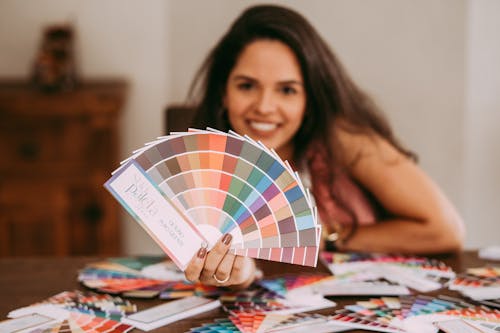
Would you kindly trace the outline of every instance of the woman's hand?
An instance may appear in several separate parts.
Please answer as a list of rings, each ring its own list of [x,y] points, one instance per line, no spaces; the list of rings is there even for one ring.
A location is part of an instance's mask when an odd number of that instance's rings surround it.
[[[251,284],[255,277],[256,266],[254,260],[250,258],[241,256],[236,256],[228,252],[232,238],[231,234],[225,234],[214,246],[209,252],[203,246],[192,259],[185,271],[186,279],[192,282],[200,282],[207,285],[222,286],[233,286],[239,288],[245,288]]]

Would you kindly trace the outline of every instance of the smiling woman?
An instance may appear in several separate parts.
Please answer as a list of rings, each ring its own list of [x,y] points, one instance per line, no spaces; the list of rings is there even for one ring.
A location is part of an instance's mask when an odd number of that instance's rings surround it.
[[[285,7],[270,5],[260,5],[246,9],[236,20],[208,56],[198,73],[192,86],[191,95],[198,107],[193,126],[200,128],[211,127],[224,131],[231,130],[260,141],[277,152],[280,157],[289,161],[311,188],[325,233],[323,245],[334,249],[347,250],[424,254],[456,251],[462,247],[464,235],[463,223],[455,209],[439,188],[416,164],[416,156],[399,143],[382,113],[371,100],[350,78],[328,46],[305,18],[298,13]],[[226,235],[208,252],[201,248],[186,270],[187,278],[209,284],[246,286],[254,280],[255,264],[251,259],[232,255],[228,251],[232,240],[230,235]]]

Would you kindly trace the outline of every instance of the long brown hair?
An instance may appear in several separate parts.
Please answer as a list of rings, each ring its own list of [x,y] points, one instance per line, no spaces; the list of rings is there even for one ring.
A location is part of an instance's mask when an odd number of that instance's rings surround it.
[[[224,131],[231,129],[222,104],[228,78],[239,56],[248,44],[258,39],[270,39],[282,42],[292,49],[298,60],[301,68],[307,97],[305,114],[303,123],[294,137],[294,162],[298,165],[312,141],[322,141],[328,149],[329,159],[335,163],[341,154],[331,154],[343,150],[338,144],[335,131],[331,130],[334,123],[341,119],[344,129],[353,132],[379,135],[387,140],[406,156],[417,159],[413,153],[403,148],[394,136],[388,122],[369,97],[356,86],[329,47],[310,23],[300,14],[285,7],[274,5],[258,5],[246,9],[234,22],[211,51],[196,74],[189,93],[188,103],[197,105],[197,111],[192,126],[199,128],[211,127]]]

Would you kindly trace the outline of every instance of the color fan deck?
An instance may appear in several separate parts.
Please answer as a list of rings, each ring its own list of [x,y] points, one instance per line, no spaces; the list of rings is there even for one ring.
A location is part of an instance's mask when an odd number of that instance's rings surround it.
[[[212,246],[225,232],[233,235],[232,251],[240,255],[269,260],[312,266],[316,266],[321,229],[308,190],[304,188],[296,172],[273,151],[245,136],[208,129],[177,133],[162,137],[138,150],[115,171],[106,186],[182,269],[187,258],[178,258],[178,250],[192,247],[188,254],[193,254],[205,242]],[[169,214],[177,213],[181,218],[173,220],[163,215],[162,219],[154,215],[159,215],[155,207],[158,203],[152,193],[153,189],[158,192],[163,204],[169,205]],[[178,249],[172,248],[172,243],[167,244],[157,225],[162,225],[163,231],[178,245]],[[198,236],[194,239],[189,239],[188,234]],[[138,184],[137,179],[142,175],[143,181]],[[134,168],[135,174],[129,174]],[[186,223],[191,229],[185,228]]]

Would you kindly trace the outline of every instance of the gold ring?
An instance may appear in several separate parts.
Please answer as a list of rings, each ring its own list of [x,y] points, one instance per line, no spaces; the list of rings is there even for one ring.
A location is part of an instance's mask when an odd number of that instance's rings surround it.
[[[225,279],[221,280],[220,280],[217,278],[215,272],[213,275],[213,278],[217,283],[222,284],[226,283],[229,280],[230,276],[229,274]]]

